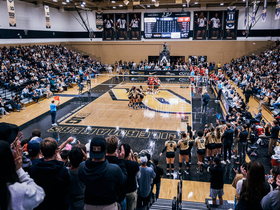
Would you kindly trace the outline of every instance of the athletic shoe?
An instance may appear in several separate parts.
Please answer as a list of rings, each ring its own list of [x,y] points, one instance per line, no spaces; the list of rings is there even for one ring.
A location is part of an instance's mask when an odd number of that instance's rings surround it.
[[[182,174],[179,170],[178,173],[179,176]]]
[[[20,110],[17,110],[17,112],[20,112]]]
[[[231,158],[236,159],[238,158],[234,155],[232,155]]]
[[[188,169],[187,171],[186,169],[185,172],[188,176],[189,172]]]
[[[25,107],[20,108],[23,110],[24,110],[27,108]]]
[[[166,173],[166,176],[170,176],[170,173]]]
[[[7,115],[11,113],[7,112],[6,112]]]
[[[55,124],[52,124],[53,127],[55,127]]]
[[[1,116],[5,116],[7,115],[3,115]]]
[[[231,163],[231,161],[229,160],[226,161],[229,163]]]
[[[224,160],[220,162],[223,164],[227,164]]]

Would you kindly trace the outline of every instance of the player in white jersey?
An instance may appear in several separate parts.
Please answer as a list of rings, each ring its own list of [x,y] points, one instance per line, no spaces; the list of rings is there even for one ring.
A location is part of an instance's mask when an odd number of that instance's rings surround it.
[[[129,26],[131,28],[131,32],[132,38],[135,38],[140,39],[140,35],[139,31],[140,25],[140,20],[135,13],[134,16]]]
[[[201,37],[204,38],[206,29],[207,21],[206,16],[205,18],[203,12],[201,12],[199,17],[198,18],[196,22],[197,25],[198,23],[197,37]]]
[[[213,24],[212,25],[212,37],[217,37],[219,36],[219,32],[221,24],[220,22],[221,22],[218,16],[218,13],[215,13],[215,17],[211,18],[210,22],[209,20],[209,25]]]
[[[105,38],[111,38],[112,40],[113,36],[112,38],[113,33],[114,21],[111,19],[109,14],[107,14],[107,15],[103,22],[104,23],[105,33]]]
[[[126,30],[127,26],[127,22],[124,16],[124,14],[121,14],[121,17],[117,20],[116,25],[118,28],[119,38],[122,38],[127,39],[127,32]]]

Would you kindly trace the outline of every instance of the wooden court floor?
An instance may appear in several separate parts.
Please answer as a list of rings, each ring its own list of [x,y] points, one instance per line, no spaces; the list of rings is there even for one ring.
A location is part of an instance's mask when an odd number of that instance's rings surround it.
[[[136,110],[127,106],[128,104],[126,89],[130,88],[134,85],[136,86],[143,85],[144,91],[146,88],[145,84],[137,83],[122,83],[113,88],[110,93],[108,92],[89,104],[74,115],[85,118],[75,125],[90,126],[115,127],[124,128],[146,129],[165,130],[180,131],[186,129],[186,122],[184,121],[192,122],[191,115],[192,110],[191,103],[191,88],[180,88],[180,85],[176,84],[164,84],[161,86],[162,90],[159,94],[151,95],[146,96],[143,101],[150,109],[140,109]],[[74,125],[69,118],[60,123],[60,125]]]

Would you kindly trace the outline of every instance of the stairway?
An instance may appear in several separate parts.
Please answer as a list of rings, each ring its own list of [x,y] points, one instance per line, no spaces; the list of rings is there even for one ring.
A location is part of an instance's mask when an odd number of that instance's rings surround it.
[[[165,210],[172,209],[172,200],[164,199],[159,199],[151,206],[150,210]],[[207,207],[205,203],[193,202],[183,201],[182,204],[182,210],[207,210]]]

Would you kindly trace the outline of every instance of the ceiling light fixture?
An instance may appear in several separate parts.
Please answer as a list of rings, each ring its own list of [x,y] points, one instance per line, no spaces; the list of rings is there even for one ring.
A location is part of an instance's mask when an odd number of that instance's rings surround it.
[[[181,5],[184,7],[186,7],[186,4]]]
[[[65,5],[66,3],[67,2],[63,2],[61,3]]]
[[[123,7],[123,5],[119,5],[119,7]]]
[[[53,0],[53,2],[58,2],[58,0]]]
[[[198,4],[198,2],[193,3],[196,4]]]
[[[116,3],[114,0],[110,2],[115,3]]]
[[[150,5],[147,5],[148,8],[150,8]]]
[[[155,7],[159,7],[159,1],[157,1],[156,3],[155,1],[155,5],[154,3]]]
[[[220,3],[221,6],[225,5],[223,4],[225,3]]]
[[[113,9],[116,9],[115,5],[114,7],[113,5]]]

